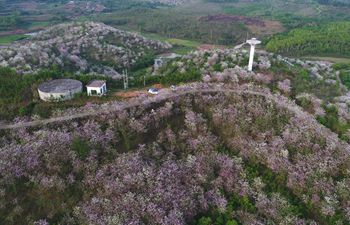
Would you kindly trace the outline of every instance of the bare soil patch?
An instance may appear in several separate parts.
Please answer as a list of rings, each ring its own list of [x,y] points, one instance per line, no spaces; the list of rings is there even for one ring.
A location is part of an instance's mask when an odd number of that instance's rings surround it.
[[[281,23],[277,21],[267,20],[262,19],[257,17],[250,17],[238,15],[218,14],[217,15],[213,15],[205,16],[200,18],[200,21],[209,22],[210,22],[232,23],[233,22],[242,23],[247,26],[252,33],[259,35],[267,35],[274,34],[280,32],[284,30],[284,28]]]
[[[250,30],[252,33],[257,34],[263,36],[270,35],[282,32],[285,30],[282,24],[279,22],[278,21],[264,20],[264,22],[265,26],[249,25],[247,26]]]
[[[261,26],[265,26],[265,25],[264,21],[258,18],[254,17],[249,17],[237,15],[219,14],[215,15],[211,15],[203,17],[200,18],[201,21],[212,22],[227,22],[225,23],[232,22],[240,22],[245,24],[246,25],[252,25]]]
[[[197,49],[203,51],[207,51],[205,50],[209,51],[212,50],[219,49],[223,50],[227,48],[227,47],[220,45],[204,44],[203,44],[199,46],[198,45]]]
[[[114,96],[127,99],[127,98],[131,98],[138,97],[142,95],[147,94],[147,92],[143,90],[143,91],[138,90],[134,90],[132,91],[128,91],[118,92],[114,94]]]

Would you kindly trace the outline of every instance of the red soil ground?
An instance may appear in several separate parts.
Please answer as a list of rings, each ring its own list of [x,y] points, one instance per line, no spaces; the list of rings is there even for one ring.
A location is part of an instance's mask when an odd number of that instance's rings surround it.
[[[277,33],[283,31],[284,29],[281,23],[277,21],[267,20],[262,19],[257,17],[251,17],[236,15],[220,14],[216,14],[218,15],[211,15],[203,17],[200,18],[201,21],[210,22],[220,22],[225,23],[238,22],[242,23],[248,27],[251,31],[253,34],[264,35],[268,35]]]

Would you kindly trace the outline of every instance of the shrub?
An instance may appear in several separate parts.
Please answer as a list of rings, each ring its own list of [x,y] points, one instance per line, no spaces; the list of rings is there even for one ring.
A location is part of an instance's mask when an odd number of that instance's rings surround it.
[[[46,104],[47,103],[40,103],[35,105],[32,111],[33,114],[36,115],[40,116],[42,118],[49,118],[51,115],[51,106]]]
[[[337,70],[350,69],[350,64],[348,63],[336,63],[332,65],[333,69]]]
[[[350,88],[350,73],[348,72],[342,71],[339,76],[343,84],[348,88]]]
[[[338,134],[340,138],[346,141],[348,141],[348,139],[346,135],[348,130],[350,126],[349,124],[343,123],[339,120],[338,112],[337,108],[333,105],[329,106],[325,105],[323,106],[326,112],[326,115],[324,116],[318,116],[317,119],[319,123],[330,129],[334,132]]]
[[[79,158],[84,159],[88,156],[90,152],[90,148],[88,142],[82,138],[78,137],[75,137],[72,142],[72,147],[71,147],[74,152],[76,152],[79,157]]]
[[[221,63],[216,63],[213,67],[214,71],[221,72],[222,72],[222,68]]]
[[[311,99],[305,97],[301,97],[296,99],[296,103],[300,106],[306,111],[310,113],[313,113],[314,111],[314,107],[312,102]]]
[[[161,77],[161,83],[164,84],[175,84],[192,81],[196,81],[201,79],[201,74],[197,69],[193,68],[184,73],[176,72],[169,74],[166,75]]]
[[[212,223],[212,221],[210,217],[203,217],[199,219],[198,224],[199,225],[211,225]]]
[[[237,221],[235,220],[230,220],[226,222],[226,225],[238,225]]]

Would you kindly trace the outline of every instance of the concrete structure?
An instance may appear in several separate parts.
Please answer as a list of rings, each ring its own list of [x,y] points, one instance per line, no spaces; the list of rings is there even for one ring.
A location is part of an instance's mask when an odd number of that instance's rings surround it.
[[[166,63],[170,60],[180,57],[181,57],[181,55],[174,53],[165,53],[167,54],[158,55],[156,59],[154,61],[154,71],[156,71],[163,66],[167,64]]]
[[[87,86],[86,84],[87,92],[88,96],[100,96],[105,95],[107,91],[106,82],[107,81],[101,80],[93,80],[95,81],[91,81]]]
[[[69,79],[55,79],[57,80],[53,80],[45,82],[39,85],[38,89],[39,97],[44,101],[60,101],[69,100],[73,98],[75,94],[80,93],[82,92],[82,88],[83,86],[81,82],[77,80]]]
[[[256,39],[257,38],[253,38],[249,40],[248,39],[246,43],[250,45],[251,46],[250,53],[248,68],[248,71],[252,71],[253,67],[254,57],[255,51],[255,47],[256,45],[261,43],[262,42]]]

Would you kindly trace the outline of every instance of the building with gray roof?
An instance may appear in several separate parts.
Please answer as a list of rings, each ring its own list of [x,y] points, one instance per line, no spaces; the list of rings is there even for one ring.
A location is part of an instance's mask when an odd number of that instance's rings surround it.
[[[38,90],[40,98],[44,101],[60,101],[69,100],[73,98],[75,94],[83,92],[82,91],[83,85],[81,81],[70,79],[57,79],[55,80],[51,80],[43,83],[39,85]]]

